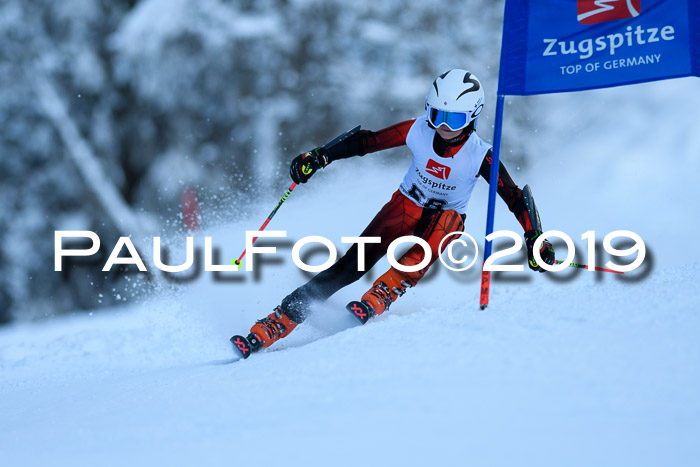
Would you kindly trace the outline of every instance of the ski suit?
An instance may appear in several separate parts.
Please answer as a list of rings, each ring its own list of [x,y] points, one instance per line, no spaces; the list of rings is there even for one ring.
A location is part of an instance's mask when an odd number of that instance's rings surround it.
[[[474,185],[479,176],[489,180],[491,161],[491,149],[470,128],[454,141],[446,142],[422,119],[410,119],[375,132],[363,130],[330,149],[327,156],[332,161],[406,145],[410,148],[413,154],[412,163],[400,187],[362,232],[361,237],[380,237],[382,242],[365,244],[365,271],[358,271],[358,245],[354,245],[332,266],[319,274],[284,298],[281,305],[284,312],[293,322],[300,323],[307,317],[311,303],[325,300],[342,288],[360,279],[387,251],[389,244],[397,238],[410,235],[422,238],[430,245],[432,256],[429,264],[417,272],[403,272],[391,267],[382,277],[391,277],[395,281],[404,280],[413,287],[438,257],[439,244],[446,234],[463,230],[467,205]],[[533,229],[521,193],[501,162],[499,166],[498,193],[514,214],[525,231]],[[415,244],[397,261],[403,265],[416,265],[423,261],[425,252],[421,246]]]

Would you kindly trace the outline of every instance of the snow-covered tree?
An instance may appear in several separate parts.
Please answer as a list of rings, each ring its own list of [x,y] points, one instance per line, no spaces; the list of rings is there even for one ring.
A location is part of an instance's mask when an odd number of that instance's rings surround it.
[[[99,273],[99,268],[78,268],[66,277],[52,271],[54,229],[95,229],[110,245],[117,236],[136,234],[117,220],[122,205],[139,224],[158,234],[175,234],[182,225],[178,218],[180,194],[188,186],[198,187],[206,221],[227,221],[235,215],[230,206],[265,194],[268,188],[286,180],[289,159],[359,123],[372,130],[421,114],[427,87],[436,74],[456,66],[471,69],[485,84],[490,107],[480,120],[481,133],[489,139],[495,96],[503,1],[471,0],[455,4],[416,1],[322,0],[144,0],[136,1],[66,0],[7,0],[0,5],[0,118],[4,124],[0,140],[0,195],[4,205],[0,213],[0,239],[5,247],[0,260],[0,316],[46,314],[45,310],[63,310],[114,303],[125,282]],[[107,178],[99,183],[76,162],[76,151],[86,153]],[[510,128],[526,128],[529,113],[509,108]],[[151,219],[161,222],[154,228]]]

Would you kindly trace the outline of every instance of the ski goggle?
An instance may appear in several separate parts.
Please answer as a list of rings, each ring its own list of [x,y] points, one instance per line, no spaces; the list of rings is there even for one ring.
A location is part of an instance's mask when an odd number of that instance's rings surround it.
[[[428,105],[427,108],[427,117],[429,122],[436,128],[444,124],[452,131],[456,131],[464,128],[470,123],[470,113],[460,112],[450,112],[433,108]]]

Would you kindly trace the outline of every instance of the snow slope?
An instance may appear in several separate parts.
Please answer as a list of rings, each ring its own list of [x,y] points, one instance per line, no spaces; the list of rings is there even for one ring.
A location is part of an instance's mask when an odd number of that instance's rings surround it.
[[[642,274],[630,274],[630,278],[572,270],[558,276],[525,272],[496,277],[488,311],[478,311],[478,270],[457,274],[438,266],[386,314],[361,327],[343,309],[343,304],[361,294],[387,264],[382,261],[367,277],[336,294],[288,338],[249,360],[233,362],[228,336],[245,331],[307,277],[291,264],[291,243],[278,244],[280,262],[259,264],[259,276],[244,274],[222,283],[209,274],[183,287],[109,313],[81,315],[0,329],[0,450],[4,465],[153,465],[219,465],[246,462],[298,465],[410,465],[446,463],[468,465],[695,465],[699,456],[700,414],[700,295],[695,287],[700,279],[700,258],[694,241],[698,225],[694,185],[679,183],[669,162],[673,154],[683,162],[683,175],[698,175],[700,81],[687,79],[580,94],[568,94],[532,99],[542,124],[536,135],[526,135],[538,157],[524,170],[509,167],[518,184],[531,184],[546,228],[566,231],[581,247],[580,234],[591,229],[603,234],[620,228],[638,232],[652,253]],[[337,162],[293,194],[269,228],[286,229],[290,240],[321,233],[341,247],[340,236],[357,234],[397,187],[406,167],[378,156]],[[245,230],[257,227],[262,219],[255,218],[207,231],[227,259],[239,254]],[[468,232],[482,237],[487,184],[482,183],[474,193],[467,223]],[[496,229],[520,230],[516,222],[500,203]],[[258,209],[264,217],[279,195],[272,193]],[[317,264],[326,259],[321,253],[309,260]],[[482,122],[481,135],[488,136],[488,125]]]

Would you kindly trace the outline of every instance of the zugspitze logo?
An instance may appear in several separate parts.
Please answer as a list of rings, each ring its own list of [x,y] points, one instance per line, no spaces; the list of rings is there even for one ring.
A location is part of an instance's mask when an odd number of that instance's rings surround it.
[[[438,163],[430,158],[426,167],[426,171],[432,175],[438,178],[446,180],[449,176],[451,168]]]
[[[577,18],[579,23],[586,25],[600,23],[613,20],[637,17],[641,12],[641,0],[577,0],[578,6],[578,13]]]

